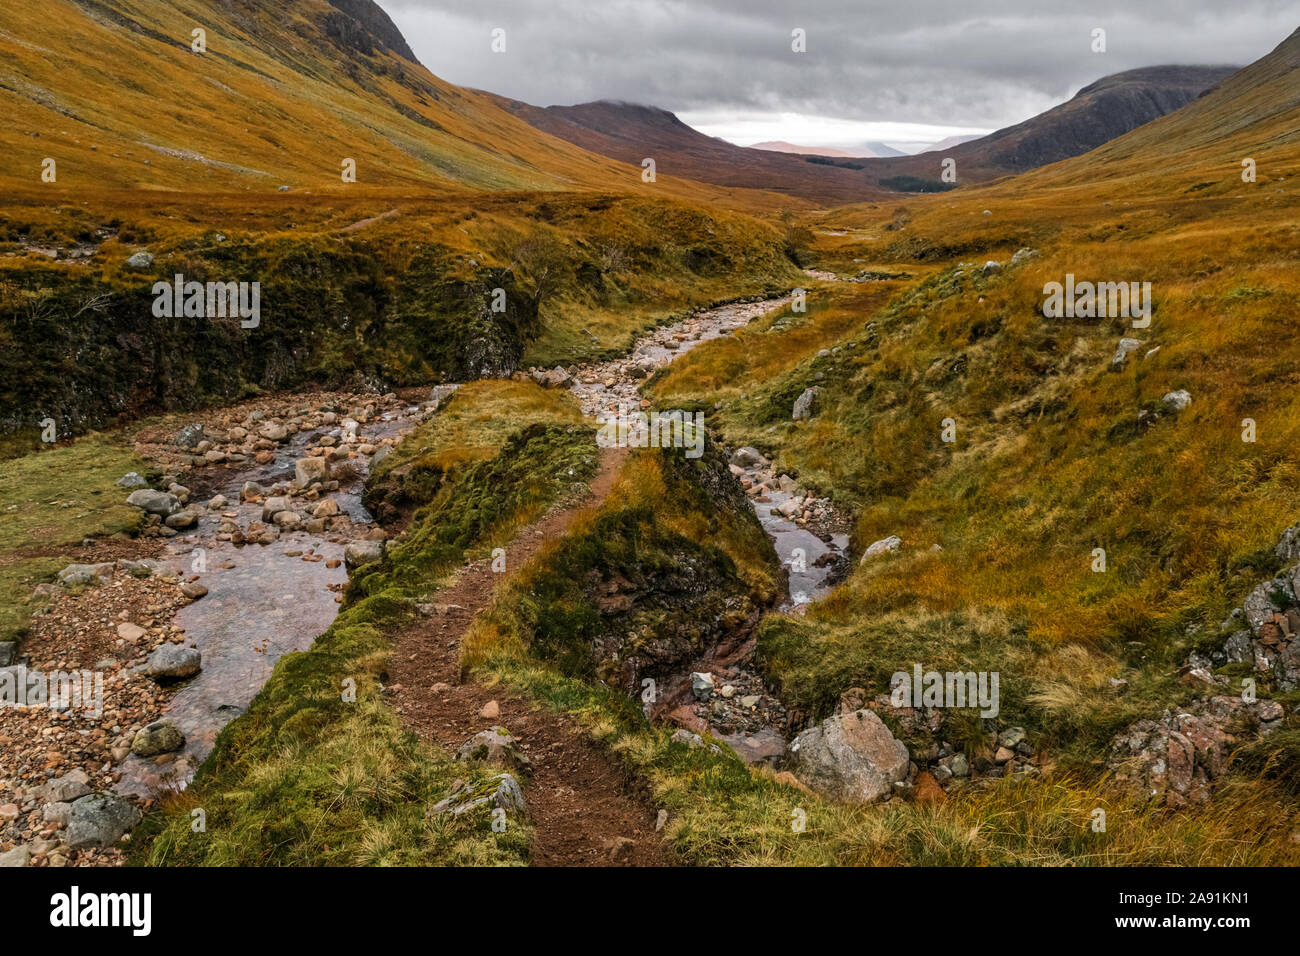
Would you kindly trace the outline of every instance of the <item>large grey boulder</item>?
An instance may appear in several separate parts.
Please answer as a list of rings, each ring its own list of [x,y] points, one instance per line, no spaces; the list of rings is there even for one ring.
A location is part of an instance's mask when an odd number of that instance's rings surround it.
[[[905,779],[909,769],[909,754],[905,745],[896,739],[876,714],[868,709],[836,715],[797,736],[789,748],[788,759],[795,775],[811,789],[829,798],[850,803],[869,803],[890,795],[894,783]]]
[[[179,750],[185,744],[185,736],[173,722],[166,718],[149,724],[138,732],[133,739],[131,746],[131,752],[141,757],[148,757]]]
[[[188,677],[198,673],[201,668],[201,654],[197,649],[175,644],[164,644],[155,650],[148,659],[145,672],[154,679],[173,680]]]
[[[127,266],[132,269],[139,270],[147,269],[154,263],[154,256],[146,250],[134,253],[126,261]]]
[[[180,506],[176,497],[172,494],[151,489],[138,489],[130,494],[126,500],[126,504],[141,508],[147,513],[160,515],[165,518],[177,511]]]
[[[68,846],[74,849],[93,846],[106,847],[115,845],[127,831],[140,822],[142,815],[134,805],[114,795],[106,793],[96,793],[81,798],[73,803],[64,837]]]
[[[822,390],[820,386],[815,386],[805,390],[796,400],[793,407],[792,416],[794,421],[810,419],[814,413],[816,401]]]

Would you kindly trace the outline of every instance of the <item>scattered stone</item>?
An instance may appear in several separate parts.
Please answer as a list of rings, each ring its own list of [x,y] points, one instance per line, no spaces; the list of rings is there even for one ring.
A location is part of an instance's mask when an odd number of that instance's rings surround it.
[[[503,773],[486,778],[476,784],[462,783],[445,799],[434,805],[431,812],[436,814],[447,813],[457,816],[483,808],[499,808],[510,814],[525,814],[525,804],[523,792],[516,778],[511,773]]]
[[[351,542],[344,548],[344,560],[346,567],[352,570],[383,559],[385,549],[383,540],[363,540]]]
[[[322,457],[310,457],[299,459],[295,464],[295,473],[294,484],[300,488],[307,488],[314,482],[326,482],[329,478],[329,470],[327,462]]]
[[[73,586],[91,584],[103,579],[108,579],[112,577],[114,566],[111,562],[96,564],[71,564],[58,573],[57,579],[60,584],[67,586]]]
[[[147,481],[140,475],[136,472],[129,472],[116,482],[119,487],[128,488],[138,488],[147,486]]]
[[[705,672],[693,672],[691,675],[693,693],[698,700],[707,701],[713,694],[715,683],[712,674]]]
[[[205,596],[208,594],[208,589],[204,586],[196,582],[186,582],[180,586],[180,590],[183,595],[191,600],[196,600]]]
[[[169,493],[143,488],[132,492],[126,500],[127,504],[140,508],[149,514],[156,514],[164,518],[176,512],[180,506],[175,496]]]
[[[147,269],[154,263],[154,256],[146,250],[132,254],[126,261],[127,266],[132,269],[139,270]]]
[[[1162,399],[1162,404],[1171,410],[1176,411],[1181,411],[1187,408],[1191,403],[1192,399],[1189,392],[1185,390],[1176,390],[1165,394]]]
[[[813,416],[817,399],[822,390],[820,386],[815,386],[807,389],[796,399],[792,412],[792,419],[796,421],[809,419]]]
[[[28,866],[31,855],[30,848],[25,845],[21,845],[5,852],[0,852],[0,868],[23,868]]]
[[[499,703],[495,700],[491,700],[480,709],[479,717],[485,719],[495,719],[499,717],[500,712]]]

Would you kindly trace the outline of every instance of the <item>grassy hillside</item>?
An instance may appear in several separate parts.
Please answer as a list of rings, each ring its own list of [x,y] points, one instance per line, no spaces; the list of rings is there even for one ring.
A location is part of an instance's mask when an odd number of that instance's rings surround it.
[[[856,519],[855,549],[892,534],[904,541],[900,554],[868,560],[804,618],[768,617],[759,636],[768,674],[789,704],[826,716],[850,686],[882,694],[891,672],[912,666],[1000,671],[1003,725],[1019,724],[1080,787],[1099,785],[1106,744],[1127,723],[1187,704],[1202,691],[1175,678],[1188,653],[1222,644],[1221,620],[1280,565],[1272,550],[1282,530],[1300,520],[1294,494],[1300,410],[1288,388],[1295,360],[1290,324],[1300,302],[1296,270],[1300,110],[1295,96],[1298,34],[1273,54],[1186,109],[1087,155],[1002,184],[909,201],[905,206],[845,208],[816,216],[822,266],[851,275],[862,269],[910,270],[915,278],[888,285],[827,284],[814,291],[808,316],[751,331],[746,348],[724,341],[698,348],[650,384],[659,401],[721,401],[717,421],[731,444],[755,443],[807,486],[829,495]],[[1151,281],[1155,306],[1149,329],[1120,318],[1046,318],[1044,285],[1069,273],[1084,281]],[[1265,788],[1278,807],[1266,838],[1285,842],[1300,812],[1293,795],[1255,778],[1261,761],[1238,762],[1234,787]],[[791,422],[792,401],[812,385],[822,389],[812,420]],[[1284,767],[1294,758],[1285,732],[1258,746]],[[1223,803],[1221,838],[1255,842]],[[1112,362],[1122,336],[1140,343],[1122,364]],[[1258,182],[1242,182],[1242,157],[1258,160]],[[1192,397],[1181,411],[1163,398],[1180,389]],[[1012,266],[1011,255],[1024,246],[1037,252]],[[1096,548],[1106,551],[1105,572],[1094,570]],[[1297,694],[1265,688],[1291,707]],[[942,440],[945,420],[955,426],[955,442]],[[1248,418],[1255,423],[1254,441],[1243,440]],[[1228,666],[1230,688],[1243,675]]]

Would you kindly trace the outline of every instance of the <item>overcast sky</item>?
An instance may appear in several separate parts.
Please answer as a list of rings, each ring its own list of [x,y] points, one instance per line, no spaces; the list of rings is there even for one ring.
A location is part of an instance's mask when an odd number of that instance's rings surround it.
[[[1300,25],[1300,0],[894,0],[380,0],[425,66],[447,80],[542,105],[615,99],[664,106],[697,128],[742,144],[777,138],[806,145],[849,146],[872,140],[918,144],[955,134],[986,131],[1015,123],[1055,105],[1103,75],[1137,67],[1164,64],[1245,64],[1265,54]],[[791,31],[806,30],[806,53],[791,52]],[[1106,29],[1106,53],[1092,52],[1092,30]],[[505,30],[506,52],[491,52],[493,29]]]

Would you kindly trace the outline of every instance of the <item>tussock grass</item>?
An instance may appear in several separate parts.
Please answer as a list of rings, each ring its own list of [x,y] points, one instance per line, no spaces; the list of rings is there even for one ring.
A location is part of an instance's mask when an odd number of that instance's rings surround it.
[[[77,545],[83,538],[131,533],[141,524],[141,511],[124,504],[127,492],[115,483],[131,470],[143,474],[146,467],[119,438],[94,433],[72,443],[0,461],[0,577],[0,642],[20,638],[34,608],[28,601],[35,585],[52,579],[70,560],[56,555],[30,556],[32,552]]]

